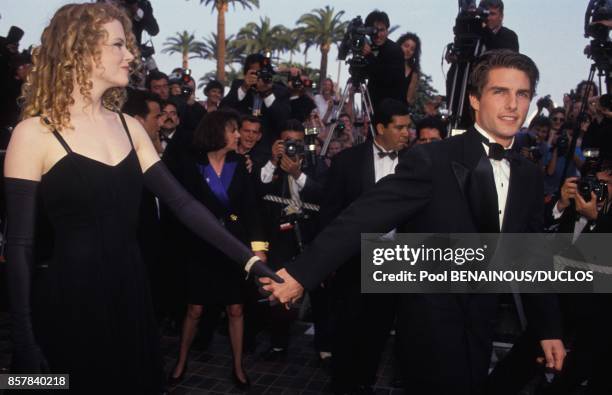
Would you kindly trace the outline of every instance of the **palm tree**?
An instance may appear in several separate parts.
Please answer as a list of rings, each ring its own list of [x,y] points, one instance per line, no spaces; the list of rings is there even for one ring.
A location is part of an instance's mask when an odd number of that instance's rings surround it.
[[[283,36],[288,29],[281,25],[272,25],[269,17],[261,18],[260,16],[260,23],[250,22],[239,31],[235,41],[236,45],[244,47],[248,53],[261,52],[280,52],[283,47]]]
[[[259,0],[200,0],[200,3],[206,6],[213,5],[213,11],[217,10],[217,54],[216,58],[217,62],[217,79],[220,81],[225,82],[225,61],[226,57],[225,50],[226,52],[225,27],[225,13],[227,12],[230,2],[235,8],[236,4],[240,5],[245,9],[252,10],[253,6],[259,9]]]
[[[302,39],[303,35],[302,28],[298,28],[292,29],[286,29],[286,31],[281,34],[280,39],[282,44],[282,48],[283,52],[289,52],[289,64],[293,63],[293,57],[294,53],[299,52],[301,44],[303,43]]]
[[[217,60],[218,49],[217,45],[218,39],[216,33],[212,33],[209,37],[203,37],[203,40],[198,48],[196,57],[207,60]],[[244,59],[244,48],[234,45],[234,35],[231,35],[225,39],[225,55],[224,64],[241,63]]]
[[[345,11],[334,12],[334,8],[326,5],[325,8],[313,9],[311,13],[304,14],[298,19],[297,24],[303,25],[303,34],[312,40],[315,45],[319,47],[321,52],[320,75],[319,85],[323,80],[327,75],[328,52],[333,44],[338,44],[342,39],[345,33],[348,22],[342,22],[341,19]]]
[[[189,59],[197,58],[198,49],[204,44],[196,40],[195,39],[194,33],[190,33],[184,30],[182,33],[177,32],[175,36],[167,38],[163,45],[165,45],[161,52],[170,54],[179,53],[182,55],[182,65],[183,69],[189,68]],[[197,55],[190,56],[193,53]]]

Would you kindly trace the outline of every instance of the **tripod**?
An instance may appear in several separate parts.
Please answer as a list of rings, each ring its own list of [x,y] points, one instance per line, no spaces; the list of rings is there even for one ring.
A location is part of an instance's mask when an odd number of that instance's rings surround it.
[[[348,99],[353,87],[357,87],[358,91],[361,95],[362,108],[364,109],[364,122],[367,116],[367,118],[371,135],[375,137],[373,122],[373,118],[374,112],[370,96],[364,79],[351,76],[348,81],[344,89],[338,106],[334,110],[332,114],[333,125],[325,140],[320,153],[320,158],[325,158],[329,145],[333,137],[336,128],[338,124],[338,119],[344,104]]]

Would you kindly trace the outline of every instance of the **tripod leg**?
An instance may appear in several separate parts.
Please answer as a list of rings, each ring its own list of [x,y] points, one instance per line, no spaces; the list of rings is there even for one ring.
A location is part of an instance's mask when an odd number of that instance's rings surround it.
[[[346,102],[349,96],[351,87],[352,87],[352,83],[350,78],[345,87],[341,97],[340,103],[333,113],[332,118],[333,122],[332,126],[327,135],[323,145],[321,149],[320,156],[321,158],[325,158],[329,145],[333,137],[338,121],[339,115],[345,102]]]

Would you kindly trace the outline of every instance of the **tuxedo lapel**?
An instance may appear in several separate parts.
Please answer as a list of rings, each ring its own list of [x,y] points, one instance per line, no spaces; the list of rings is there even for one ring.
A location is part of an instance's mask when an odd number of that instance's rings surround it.
[[[529,180],[529,174],[526,174],[526,166],[522,165],[517,159],[510,162],[510,172],[509,187],[502,227],[502,232],[515,232],[521,227],[521,213],[528,209],[525,205],[529,203],[525,197],[529,195],[526,190],[526,181]]]
[[[364,143],[363,150],[363,156],[362,187],[362,191],[366,191],[372,188],[375,184],[375,174],[373,152],[373,145],[372,140],[368,140],[368,141]]]
[[[491,164],[484,151],[479,133],[475,129],[471,128],[465,134],[463,157],[461,163],[453,162],[453,170],[460,187],[464,193],[469,205],[471,213],[478,231],[484,233],[496,233],[500,231],[499,222],[497,193]],[[466,168],[469,172],[466,177]]]

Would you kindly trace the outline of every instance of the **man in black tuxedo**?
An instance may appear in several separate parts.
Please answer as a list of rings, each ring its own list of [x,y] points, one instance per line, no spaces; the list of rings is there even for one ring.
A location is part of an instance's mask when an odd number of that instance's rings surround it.
[[[504,4],[502,0],[481,0],[481,7],[483,7],[489,11],[486,22],[485,34],[483,38],[483,42],[486,50],[507,49],[517,52],[519,51],[518,35],[512,30],[503,26],[502,26],[504,14]]]
[[[337,269],[331,280],[333,326],[332,331],[332,388],[336,394],[359,392],[367,393],[375,383],[380,358],[395,315],[395,296],[387,294],[360,294],[360,258],[357,254]],[[398,155],[409,143],[409,129],[412,123],[407,106],[402,102],[392,99],[386,99],[381,102],[375,115],[376,137],[339,153],[333,159],[325,185],[320,214],[321,226],[327,225],[354,201],[376,184],[382,178],[393,173],[398,161]]]
[[[510,51],[489,51],[479,59],[470,76],[470,102],[475,114],[475,125],[464,134],[431,144],[417,145],[403,154],[394,174],[387,177],[350,206],[315,239],[310,248],[278,273],[285,280],[281,285],[263,278],[264,288],[282,303],[293,302],[302,295],[303,287],[312,288],[360,249],[360,233],[383,233],[395,228],[401,232],[434,233],[491,233],[500,232],[525,233],[541,231],[543,225],[542,176],[540,171],[526,159],[514,156],[509,160],[506,153],[525,119],[539,76],[537,66],[527,56]],[[483,394],[490,361],[493,323],[496,315],[497,299],[496,295],[407,294],[399,296],[398,327],[401,333],[406,389],[421,394],[437,394],[470,395]],[[561,369],[565,351],[561,340],[558,308],[555,297],[525,295],[530,304],[529,324],[539,340],[545,355],[547,367]]]
[[[245,60],[244,67],[244,79],[238,79],[234,80],[228,94],[221,102],[221,107],[229,107],[233,108],[242,114],[261,117],[263,134],[261,142],[254,149],[269,155],[272,144],[277,139],[286,121],[290,118],[291,110],[289,99],[289,91],[284,85],[275,83],[270,79],[262,78],[261,71],[270,71],[271,68],[263,54],[249,54]]]

